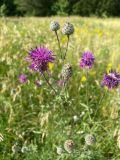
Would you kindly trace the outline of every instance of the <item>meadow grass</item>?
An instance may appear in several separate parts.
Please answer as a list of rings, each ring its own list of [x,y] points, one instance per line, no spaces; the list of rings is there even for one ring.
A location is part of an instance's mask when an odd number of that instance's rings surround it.
[[[112,91],[108,91],[101,87],[101,81],[104,73],[108,71],[111,67],[116,68],[120,73],[120,19],[102,19],[92,18],[70,17],[53,17],[49,18],[0,18],[0,25],[1,32],[0,39],[0,86],[1,90],[0,97],[0,134],[1,138],[0,147],[0,160],[110,160],[120,160],[120,149],[117,145],[116,133],[120,128],[120,108],[120,90]],[[66,93],[63,99],[52,94],[50,88],[46,84],[40,74],[30,72],[26,61],[24,60],[27,56],[30,49],[38,46],[43,45],[53,50],[55,54],[59,54],[56,38],[53,32],[50,31],[49,24],[52,19],[59,21],[62,26],[65,21],[69,21],[75,26],[75,33],[70,38],[70,42],[68,50],[66,62],[72,64],[74,73],[68,84]],[[96,58],[95,66],[90,70],[86,78],[85,72],[80,69],[79,64],[80,55],[86,50],[91,50],[94,54]],[[60,147],[64,148],[64,141],[71,138],[75,144],[75,148],[74,152],[70,154],[64,151],[63,155],[58,155],[55,148]],[[86,148],[84,138],[87,133],[95,134],[96,140],[96,144]],[[20,85],[18,78],[21,73],[27,74],[29,78],[28,84]],[[58,79],[57,75],[60,71],[62,66],[58,67],[56,63],[50,71],[56,75],[54,85]],[[67,39],[59,32],[60,39],[62,46],[62,52],[65,48]],[[34,82],[39,79],[44,81],[41,87],[37,87]],[[86,104],[86,83],[88,84],[89,104]],[[99,104],[100,97],[104,96],[102,95],[106,92],[105,97],[101,103]],[[76,114],[79,119],[76,123],[73,118]],[[95,113],[97,108],[98,108],[96,115]]]

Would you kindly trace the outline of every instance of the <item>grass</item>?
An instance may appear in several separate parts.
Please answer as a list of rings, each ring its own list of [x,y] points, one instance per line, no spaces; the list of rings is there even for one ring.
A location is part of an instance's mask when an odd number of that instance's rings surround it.
[[[100,84],[104,72],[108,71],[111,67],[116,68],[120,73],[120,19],[105,19],[87,18],[73,17],[65,18],[56,17],[52,18],[1,18],[0,21],[1,34],[0,41],[0,86],[1,90],[0,99],[0,136],[4,138],[0,143],[0,160],[110,160],[120,160],[120,150],[117,145],[117,138],[114,133],[120,128],[120,119],[119,117],[120,111],[119,107],[120,103],[120,92],[118,88],[116,91],[107,92],[103,101],[99,104],[100,99],[106,91]],[[52,19],[55,19],[59,21],[61,25],[67,20],[74,24],[75,28],[75,33],[70,38],[70,42],[66,61],[72,64],[74,73],[67,86],[67,90],[63,92],[63,98],[60,96],[54,96],[49,87],[42,78],[40,74],[30,72],[24,59],[30,49],[40,45],[45,45],[57,54],[59,53],[56,38],[53,32],[50,31],[49,24]],[[80,69],[78,63],[81,55],[84,50],[90,50],[95,54],[96,60],[95,66],[88,72],[88,77],[86,77],[85,72]],[[60,147],[64,148],[64,142],[68,139],[72,139],[75,144],[74,152],[70,154],[65,151],[63,155],[58,155],[55,148]],[[86,148],[84,138],[87,133],[94,134],[96,138],[96,142],[93,146]],[[27,74],[29,79],[29,83],[21,85],[18,80],[18,78],[21,73]],[[57,67],[55,63],[51,72],[52,72],[55,77],[56,82],[62,66]],[[64,51],[66,44],[66,37],[59,32],[60,40]],[[44,84],[40,87],[35,87],[35,80],[42,79]],[[88,86],[88,106],[86,102],[86,82]],[[73,122],[73,118],[76,114],[79,118],[78,122]],[[56,87],[54,80],[51,78],[54,83],[54,87]],[[98,109],[96,115],[95,114],[97,107]],[[20,151],[24,148],[24,152]]]

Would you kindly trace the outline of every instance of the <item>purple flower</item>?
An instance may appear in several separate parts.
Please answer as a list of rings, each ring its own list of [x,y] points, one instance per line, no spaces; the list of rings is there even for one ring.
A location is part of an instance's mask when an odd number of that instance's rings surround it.
[[[55,59],[55,55],[54,57],[53,52],[44,47],[40,47],[36,48],[32,50],[29,52],[29,56],[31,60],[31,65],[28,67],[35,71],[40,71],[42,73],[49,70],[48,65],[51,61],[52,64]]]
[[[83,53],[80,63],[80,67],[83,68],[90,68],[88,69],[92,68],[92,66],[94,63],[95,58],[92,52],[88,51],[87,51]]]
[[[28,80],[26,75],[22,74],[19,76],[19,82],[22,83],[26,83]]]
[[[60,79],[62,80],[57,81],[57,85],[60,87],[64,87],[65,82],[63,81],[65,80]]]
[[[109,72],[109,73],[104,74],[104,76],[102,82],[101,81],[102,86],[105,86],[110,90],[114,88],[117,88],[120,82],[120,74],[115,71],[116,70],[111,69]]]

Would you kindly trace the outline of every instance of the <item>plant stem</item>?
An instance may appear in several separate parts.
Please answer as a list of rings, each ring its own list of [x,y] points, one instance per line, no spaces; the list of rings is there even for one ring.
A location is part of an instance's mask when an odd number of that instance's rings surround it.
[[[87,107],[88,105],[88,81],[87,83],[88,79],[88,70],[86,68],[86,97]]]
[[[57,31],[55,31],[55,34],[57,38],[59,50],[61,55],[61,59],[62,59],[62,55],[60,42],[59,37]]]
[[[101,104],[106,95],[107,91],[105,91],[101,97],[98,103],[98,104],[94,117],[94,119],[98,111],[99,107]]]
[[[54,92],[56,95],[57,93],[55,89],[54,89],[47,79],[44,73],[42,74],[45,80],[49,86]]]
[[[89,105],[89,101],[88,97],[89,99],[88,94],[88,69],[86,69],[86,102],[87,104],[89,117],[90,121],[92,121],[90,114],[91,114],[90,111]]]
[[[67,43],[66,50],[64,56],[63,60],[64,59],[65,60],[68,49],[69,39],[69,34],[67,37]]]

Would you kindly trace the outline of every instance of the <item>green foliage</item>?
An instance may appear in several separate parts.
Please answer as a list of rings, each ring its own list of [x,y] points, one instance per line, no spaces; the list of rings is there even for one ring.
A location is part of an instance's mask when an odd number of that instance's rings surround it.
[[[101,1],[95,0],[1,0],[0,2],[0,6],[1,6],[5,5],[6,7],[4,14],[8,16],[19,15],[39,16],[43,16],[60,15],[74,15],[89,16],[93,15],[100,16],[120,16],[120,1],[118,0],[99,0]]]
[[[26,15],[41,16],[48,16],[52,14],[51,6],[53,5],[54,0],[31,0],[33,1],[29,0],[15,0],[16,6],[17,4],[17,9],[22,12],[22,13]]]
[[[55,2],[52,8],[54,12],[58,15],[68,15],[69,11],[69,4],[68,0],[57,0],[56,3]]]
[[[2,0],[0,1],[0,9],[2,9],[3,10],[4,9],[4,15],[7,15],[7,16],[12,16],[17,14],[17,11],[16,11],[16,5],[15,5],[13,0]],[[2,8],[1,8],[2,7]],[[18,12],[19,13],[19,12]]]
[[[6,5],[4,3],[2,6],[1,4],[0,11],[0,16],[2,17],[6,15]]]

